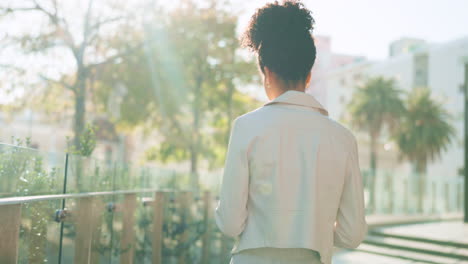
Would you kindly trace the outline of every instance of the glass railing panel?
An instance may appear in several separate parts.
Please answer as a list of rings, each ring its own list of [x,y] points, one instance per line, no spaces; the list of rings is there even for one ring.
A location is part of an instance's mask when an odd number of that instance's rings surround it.
[[[51,200],[49,201],[42,201],[26,203],[22,205],[21,212],[21,218],[19,240],[18,263],[22,264],[35,263],[58,263],[60,236],[60,223],[55,221],[55,212],[61,205],[61,200]]]
[[[113,212],[111,209],[113,202],[113,196],[98,196],[94,197],[89,197],[66,199],[66,206],[70,213],[70,216],[64,222],[62,263],[83,263],[87,257],[91,260],[91,263],[110,263],[115,252],[113,251],[115,238],[113,235]]]
[[[33,149],[9,145],[0,144],[0,197],[22,196],[26,196],[44,194],[56,194],[62,192],[63,184],[63,178],[65,163],[65,154],[61,153],[53,153],[43,152]]]
[[[115,164],[105,161],[93,158],[79,156],[70,154],[69,159],[67,173],[67,188],[69,193],[86,192],[95,192],[110,191],[114,190],[115,180],[118,174]]]
[[[139,193],[137,196],[137,204],[135,212],[135,244],[135,250],[134,263],[151,264],[153,255],[152,241],[153,235],[153,218],[154,210],[152,202],[154,202],[154,193],[149,192],[147,193]]]
[[[463,177],[457,176],[439,176],[439,175],[428,177],[413,173],[401,171],[378,170],[375,180],[375,206],[374,211],[370,210],[371,206],[371,194],[370,173],[363,170],[366,206],[368,210],[367,214],[394,215],[436,215],[461,212],[463,204]]]

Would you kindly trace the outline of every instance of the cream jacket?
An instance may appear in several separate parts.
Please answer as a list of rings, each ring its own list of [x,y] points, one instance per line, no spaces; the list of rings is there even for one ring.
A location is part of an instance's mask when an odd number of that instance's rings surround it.
[[[223,233],[238,238],[232,253],[236,253],[244,249],[266,247],[289,248],[307,248],[319,252],[322,263],[331,263],[332,247],[355,248],[361,243],[367,232],[364,203],[362,180],[359,167],[357,144],[354,136],[345,128],[328,118],[328,113],[311,95],[296,91],[287,91],[261,108],[237,118],[233,123],[221,188],[220,199],[215,215],[217,225]]]

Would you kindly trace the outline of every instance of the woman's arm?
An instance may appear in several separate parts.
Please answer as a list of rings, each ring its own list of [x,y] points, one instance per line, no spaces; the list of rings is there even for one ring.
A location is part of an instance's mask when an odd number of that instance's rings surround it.
[[[247,139],[245,133],[246,129],[242,127],[242,122],[239,118],[234,121],[229,142],[223,178],[221,187],[220,200],[215,213],[215,217],[217,225],[222,232],[229,236],[237,236],[241,234],[244,229],[247,216],[247,206],[248,194],[249,176],[247,152]]]
[[[338,247],[347,248],[356,248],[365,238],[367,231],[367,225],[365,219],[365,210],[363,189],[361,173],[360,172],[357,145],[356,141],[353,137],[353,145],[347,161],[344,187],[338,211],[334,234],[334,245]]]

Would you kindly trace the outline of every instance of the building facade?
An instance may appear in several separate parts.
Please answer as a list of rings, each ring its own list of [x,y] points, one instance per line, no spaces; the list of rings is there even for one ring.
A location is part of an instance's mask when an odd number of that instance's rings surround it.
[[[390,55],[387,59],[379,61],[368,60],[357,56],[347,56],[347,60],[343,59],[344,55],[334,54],[330,49],[330,40],[326,39],[317,45],[318,49],[317,67],[312,73],[313,81],[308,89],[328,110],[332,118],[342,122],[347,125],[346,111],[354,90],[368,78],[380,76],[395,79],[398,87],[407,93],[416,87],[428,87],[432,92],[434,98],[442,103],[453,117],[452,123],[456,129],[456,136],[447,150],[442,154],[441,158],[429,164],[427,172],[428,179],[447,179],[456,183],[455,187],[445,186],[441,187],[428,185],[427,189],[431,192],[439,192],[438,188],[443,188],[445,192],[459,192],[461,178],[459,172],[463,165],[463,113],[464,109],[463,100],[463,95],[460,88],[464,81],[464,71],[465,63],[468,63],[468,37],[444,43],[433,44],[418,39],[406,38],[396,41],[390,45]],[[411,174],[413,170],[411,164],[399,158],[398,149],[385,133],[381,138],[379,144],[379,169],[388,173]],[[369,140],[367,135],[358,131],[354,131],[358,138],[360,147],[361,167],[365,169],[369,168]],[[458,194],[449,199],[458,200]],[[339,60],[343,63],[335,63]]]

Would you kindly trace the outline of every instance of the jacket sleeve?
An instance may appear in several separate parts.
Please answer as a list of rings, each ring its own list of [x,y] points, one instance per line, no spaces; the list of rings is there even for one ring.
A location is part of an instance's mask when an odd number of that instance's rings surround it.
[[[353,141],[350,153],[347,160],[345,180],[342,194],[336,220],[334,234],[334,245],[343,248],[356,248],[364,239],[367,233],[367,225],[365,219],[365,211],[363,187],[359,164],[357,145],[356,141],[353,137]]]
[[[239,235],[243,232],[247,218],[247,206],[249,183],[249,174],[247,152],[247,139],[245,133],[246,129],[242,128],[242,123],[239,118],[234,121],[229,142],[223,177],[221,187],[219,202],[215,212],[215,217],[216,223],[220,230],[226,235],[235,237]]]

